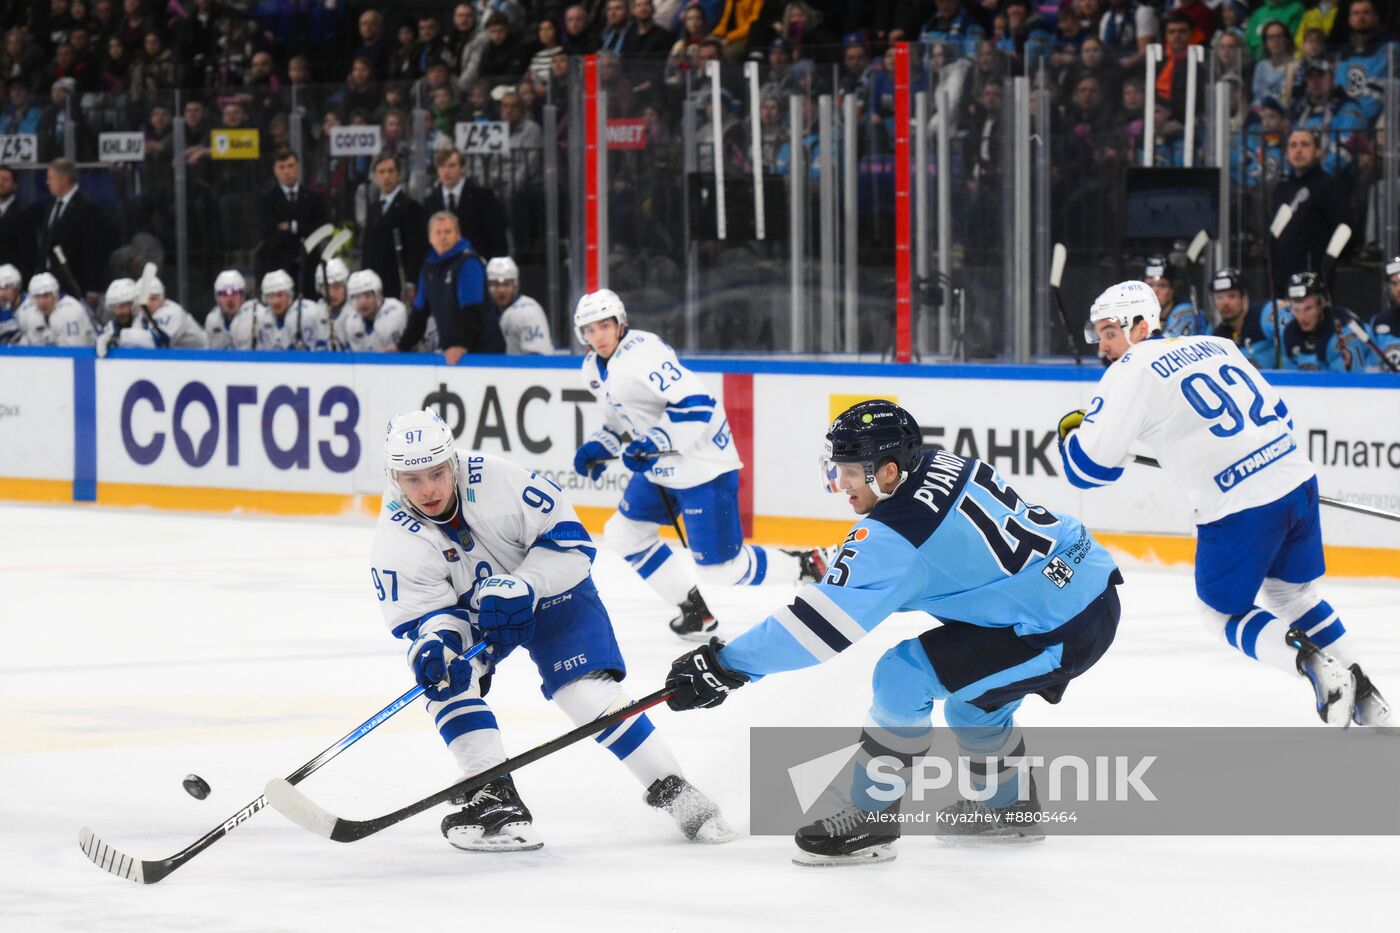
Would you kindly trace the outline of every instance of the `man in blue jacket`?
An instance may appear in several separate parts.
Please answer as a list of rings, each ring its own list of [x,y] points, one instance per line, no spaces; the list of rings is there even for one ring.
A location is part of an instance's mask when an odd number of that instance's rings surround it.
[[[439,211],[430,217],[428,231],[430,251],[419,273],[417,291],[408,324],[397,346],[400,351],[409,351],[421,340],[430,315],[437,325],[440,346],[448,364],[455,364],[466,353],[503,353],[505,349],[497,312],[486,300],[485,263],[470,242],[461,235],[457,217],[449,211]]]

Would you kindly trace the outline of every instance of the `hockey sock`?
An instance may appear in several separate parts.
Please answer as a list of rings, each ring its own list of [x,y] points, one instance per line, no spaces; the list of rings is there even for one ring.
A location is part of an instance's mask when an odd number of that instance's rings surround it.
[[[700,565],[698,570],[705,582],[719,585],[753,586],[771,583],[797,583],[800,573],[800,562],[798,557],[784,553],[779,549],[744,544],[741,548],[739,554],[730,560],[720,564]]]
[[[1260,592],[1261,601],[1270,606],[1280,619],[1289,620],[1286,627],[1299,627],[1317,647],[1336,658],[1346,667],[1358,660],[1353,654],[1353,646],[1344,626],[1334,608],[1316,593],[1316,581],[1299,584],[1266,577]]]
[[[865,812],[883,811],[898,803],[901,790],[907,787],[912,778],[912,766],[915,759],[925,754],[932,743],[933,731],[929,724],[889,727],[882,727],[873,722],[867,722],[861,733],[860,746],[853,763],[850,795],[851,803]],[[883,759],[877,767],[871,768],[871,761],[876,758]]]
[[[641,713],[598,733],[594,740],[620,760],[645,788],[658,779],[681,774],[680,765],[645,713]],[[631,701],[610,674],[594,671],[568,683],[555,692],[553,699],[578,726],[592,721],[606,713],[627,706]]]
[[[640,551],[625,555],[626,562],[664,599],[675,606],[685,601],[689,592],[697,583],[695,575],[682,559],[666,544],[658,539],[648,547]]]
[[[428,713],[433,716],[440,735],[465,774],[473,774],[500,763],[507,758],[496,719],[484,700],[477,698],[459,698],[443,702],[430,701],[427,706]]]

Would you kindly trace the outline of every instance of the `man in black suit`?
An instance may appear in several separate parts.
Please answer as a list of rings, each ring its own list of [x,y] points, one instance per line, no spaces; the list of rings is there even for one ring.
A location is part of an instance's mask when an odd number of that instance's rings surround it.
[[[55,159],[50,163],[46,177],[48,189],[54,200],[36,210],[31,217],[31,223],[38,223],[39,250],[34,269],[54,273],[65,291],[72,287],[54,253],[54,246],[61,247],[70,273],[77,283],[81,294],[74,297],[85,297],[90,306],[96,306],[99,294],[104,290],[104,268],[109,250],[103,247],[106,222],[101,209],[84,197],[78,187],[76,165],[67,159]]]
[[[301,166],[297,155],[285,148],[274,155],[274,171],[276,182],[264,192],[259,202],[258,213],[258,227],[260,239],[257,273],[259,278],[270,271],[281,269],[300,276],[297,283],[304,293],[309,292],[306,273],[311,264],[304,262],[303,239],[329,219],[325,198],[301,184]]]
[[[392,153],[383,153],[377,157],[372,169],[372,176],[379,195],[369,205],[363,237],[362,267],[373,270],[383,283],[383,297],[400,298],[411,305],[414,299],[414,284],[426,253],[427,241],[426,235],[427,225],[422,207],[402,189],[400,165]]]
[[[494,193],[466,178],[464,156],[454,148],[438,151],[435,160],[439,185],[430,192],[423,205],[425,213],[430,217],[440,211],[447,211],[458,218],[461,233],[484,259],[510,255],[507,218],[503,206]]]
[[[27,282],[34,271],[36,245],[32,219],[20,208],[17,196],[17,177],[15,171],[8,166],[0,165],[0,264],[9,263],[17,268],[23,281]]]

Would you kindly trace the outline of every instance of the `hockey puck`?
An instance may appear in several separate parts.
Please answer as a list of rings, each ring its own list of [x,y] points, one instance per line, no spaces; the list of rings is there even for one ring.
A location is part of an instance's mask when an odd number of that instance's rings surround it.
[[[188,794],[199,800],[204,800],[211,794],[211,786],[201,777],[195,774],[188,774],[184,779],[182,783],[184,788]]]

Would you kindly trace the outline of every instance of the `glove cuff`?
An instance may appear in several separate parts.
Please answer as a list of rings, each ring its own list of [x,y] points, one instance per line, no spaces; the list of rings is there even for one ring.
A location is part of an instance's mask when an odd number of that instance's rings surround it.
[[[720,652],[727,644],[715,635],[705,647],[715,674],[719,676],[731,678],[741,685],[746,684],[750,681],[749,676],[726,666],[720,657]]]
[[[605,427],[591,434],[590,440],[595,441],[601,445],[612,456],[616,457],[622,449],[621,437]]]
[[[671,451],[673,447],[669,434],[662,427],[658,426],[652,428],[647,431],[645,437],[651,441],[660,452]]]

